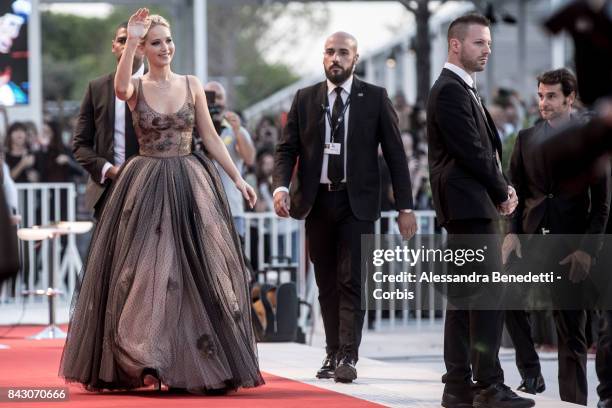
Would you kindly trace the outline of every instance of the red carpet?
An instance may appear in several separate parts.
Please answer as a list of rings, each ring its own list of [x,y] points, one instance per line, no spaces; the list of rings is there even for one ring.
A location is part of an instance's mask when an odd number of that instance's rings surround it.
[[[8,345],[11,349],[0,349],[0,387],[69,387],[69,400],[60,402],[0,402],[0,406],[24,408],[29,407],[101,407],[144,407],[149,408],[162,407],[166,408],[183,407],[257,407],[268,408],[305,407],[372,408],[380,405],[361,400],[348,396],[264,373],[266,385],[253,389],[243,389],[229,395],[216,397],[166,394],[151,390],[124,392],[89,393],[77,385],[67,385],[57,375],[63,344],[62,340],[25,340],[24,338],[40,331],[43,326],[18,326],[0,339],[0,344]],[[0,326],[0,335],[5,334],[8,328]]]

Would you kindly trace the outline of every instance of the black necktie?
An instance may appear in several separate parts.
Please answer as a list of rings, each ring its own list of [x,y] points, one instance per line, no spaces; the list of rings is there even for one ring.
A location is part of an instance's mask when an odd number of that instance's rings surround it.
[[[137,139],[133,126],[131,113],[127,103],[125,103],[125,159],[126,160],[132,156],[138,154],[139,149],[139,145]]]
[[[331,135],[333,136],[333,143],[340,143],[340,154],[330,154],[328,162],[328,177],[332,184],[339,184],[344,178],[344,156],[345,152],[344,143],[344,116],[343,118],[344,105],[341,94],[343,89],[342,87],[335,88],[336,96],[332,111]]]
[[[468,85],[469,88],[473,93],[479,107],[483,114],[484,116],[484,110],[481,97],[480,96],[476,88],[474,87],[469,87]]]

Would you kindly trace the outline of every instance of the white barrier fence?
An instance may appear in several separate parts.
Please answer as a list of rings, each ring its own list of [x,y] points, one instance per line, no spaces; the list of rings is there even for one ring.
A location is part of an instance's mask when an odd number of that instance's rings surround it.
[[[390,310],[385,314],[382,307],[382,300],[377,300],[375,307],[375,319],[371,322],[377,330],[381,330],[383,319],[386,323],[383,329],[392,330],[398,327],[407,327],[411,322],[415,322],[418,329],[427,317],[428,325],[433,326],[438,318],[445,317],[446,299],[434,290],[433,284],[424,289],[421,284],[417,283],[414,288],[414,303],[422,307],[410,309],[409,300],[397,301],[392,299],[387,301]],[[435,211],[415,211],[418,227],[415,238],[414,247],[419,249],[423,244],[433,246],[433,236],[436,232],[435,227]],[[380,238],[381,234],[400,234],[397,222],[397,211],[383,213],[380,220],[375,223],[375,235]],[[403,290],[409,288],[409,283],[400,283],[388,282],[384,289],[391,292],[397,289]],[[399,263],[392,263],[390,273],[398,273],[403,271],[397,270]],[[419,263],[415,274],[421,274]],[[375,288],[382,288],[382,284],[378,283]],[[383,225],[387,225],[387,230],[382,230]]]
[[[313,306],[316,313],[318,309],[318,293],[314,279],[313,268],[306,251],[304,222],[291,219],[280,219],[272,213],[245,213],[246,223],[245,246],[247,255],[251,257],[254,268],[258,273],[259,281],[287,282],[294,272],[298,296]],[[392,308],[400,309],[387,312],[382,311],[382,301],[378,301],[375,307],[375,317],[368,322],[378,330],[385,328],[393,329],[399,326],[406,326],[414,322],[419,326],[424,322],[426,317],[429,324],[434,325],[436,318],[443,316],[446,303],[438,293],[431,287],[426,291],[418,284],[415,289],[415,301],[423,308],[411,309],[406,301],[399,305],[391,302]],[[375,223],[375,234],[399,234],[396,211],[382,212],[381,219]],[[417,211],[418,234],[431,235],[435,234],[435,211]],[[420,247],[422,237],[417,236],[415,246]],[[305,316],[301,316],[304,324]],[[396,288],[392,285],[391,290]]]
[[[60,221],[76,221],[76,191],[74,183],[22,183],[16,185],[18,196],[18,213],[22,218],[19,227],[30,227],[36,225],[46,225]],[[6,281],[0,288],[0,304],[25,302],[30,303],[47,301],[45,299],[31,295],[23,295],[24,291],[46,290],[49,286],[50,251],[52,246],[49,240],[39,242],[29,241],[19,241],[21,265],[20,273],[13,279]],[[75,235],[69,235],[62,239],[57,239],[62,245],[55,245],[54,262],[53,269],[55,273],[54,282],[63,293],[60,298],[70,299],[76,284],[76,279],[82,267],[82,262],[77,248]]]
[[[267,280],[275,282],[296,281],[298,297],[313,305],[316,313],[318,307],[317,292],[312,265],[307,256],[304,222],[292,219],[281,219],[271,212],[265,213],[246,213],[245,251],[258,275],[260,281]],[[58,221],[76,221],[76,189],[73,183],[17,183],[19,212],[22,217],[21,227],[49,224]],[[4,283],[0,288],[0,304],[42,302],[40,297],[22,295],[23,291],[47,290],[50,264],[50,241],[41,242],[20,242],[22,269],[17,277]],[[379,301],[376,305],[374,320],[370,319],[375,328],[405,326],[414,321],[420,326],[426,313],[431,324],[442,314],[446,304],[432,289],[426,292],[417,285],[415,292],[417,304],[424,305],[429,311],[411,310],[406,302],[398,311],[383,312]],[[56,275],[54,280],[64,294],[60,296],[60,300],[69,301],[75,288],[77,278],[82,266],[74,235],[68,235],[60,245],[56,245],[55,262]],[[381,219],[375,223],[375,234],[399,234],[397,223],[397,212],[383,212]],[[417,211],[418,234],[435,234],[435,213],[431,211]]]

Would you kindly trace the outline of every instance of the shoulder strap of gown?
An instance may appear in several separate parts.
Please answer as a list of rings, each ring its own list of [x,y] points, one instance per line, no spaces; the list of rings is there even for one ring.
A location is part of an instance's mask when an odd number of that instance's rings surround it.
[[[142,78],[140,77],[139,76],[138,80],[137,97],[137,101],[137,105],[141,97],[142,89]]]
[[[187,84],[187,93],[186,98],[191,102],[193,102],[193,98],[190,87],[189,82],[189,76],[187,75],[185,75],[186,80]]]

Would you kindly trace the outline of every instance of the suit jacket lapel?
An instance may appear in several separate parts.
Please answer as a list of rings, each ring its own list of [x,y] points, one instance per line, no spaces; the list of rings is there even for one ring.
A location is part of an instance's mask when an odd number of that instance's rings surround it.
[[[451,77],[458,81],[463,86],[470,96],[470,100],[472,104],[480,114],[480,116],[483,120],[487,131],[487,133],[492,142],[494,147],[498,152],[501,161],[502,156],[501,141],[494,125],[494,123],[488,111],[484,105],[484,102],[482,105],[483,109],[481,111],[480,107],[471,92],[468,86],[463,79],[449,69],[444,68],[441,73],[445,75]]]
[[[491,117],[488,111],[484,105],[483,103],[481,111],[479,107],[479,111],[480,110],[486,127],[489,135],[492,141],[496,144],[497,140],[499,137]]]
[[[315,110],[316,112],[315,117],[319,116],[318,129],[320,137],[321,142],[321,146],[323,146],[325,142],[325,130],[326,132],[325,124],[327,119],[326,114],[322,108],[328,105],[327,92],[327,82],[323,81],[320,85],[315,95]]]
[[[492,126],[493,121],[483,102],[481,110],[476,100],[472,94],[469,87],[461,77],[449,69],[444,68],[442,72],[458,81],[463,86],[470,97],[470,101],[472,102],[472,107],[476,109],[479,113],[487,129],[487,133],[493,144],[498,151],[501,159],[501,142],[497,133],[494,126]],[[480,102],[482,103],[482,99]]]
[[[485,122],[490,136],[494,146],[498,151],[499,156],[501,161],[502,155],[502,143],[493,120],[483,103],[483,108],[485,115]]]
[[[114,138],[115,116],[115,103],[114,80],[114,74],[109,74],[106,87],[106,99],[108,102],[108,123],[109,129],[105,134],[107,139],[105,142],[105,146],[108,146],[108,150],[110,157],[114,158]]]
[[[365,99],[364,96],[364,90],[363,83],[358,78],[354,76],[350,96],[349,115],[348,132],[349,138],[355,134],[356,125],[360,117],[362,117],[363,105]]]
[[[480,106],[475,99],[475,94],[474,96],[466,83],[462,80],[461,82],[463,83],[466,90],[470,96],[473,107],[475,107],[478,112],[484,123],[489,137],[496,148],[499,146],[500,154],[501,158],[501,142],[497,133],[495,127],[487,109],[481,98],[480,102],[481,104]]]

